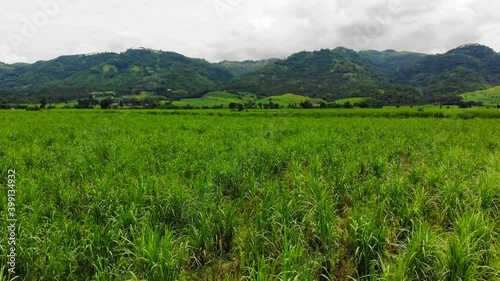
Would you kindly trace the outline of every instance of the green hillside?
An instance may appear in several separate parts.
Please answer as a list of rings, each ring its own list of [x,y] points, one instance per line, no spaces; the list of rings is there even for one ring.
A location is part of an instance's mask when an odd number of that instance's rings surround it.
[[[444,54],[433,55],[424,57],[414,65],[408,69],[400,73],[399,79],[399,83],[409,84],[419,89],[422,95],[457,95],[461,93],[487,89],[493,85],[500,85],[500,55],[488,47],[476,44],[470,44],[461,46]]]
[[[386,88],[384,77],[380,75],[367,59],[362,57],[354,51],[344,48],[337,48],[333,50],[323,50],[311,52],[302,52],[294,54],[286,59],[274,62],[257,71],[232,80],[226,86],[231,90],[252,92],[264,96],[280,95],[284,93],[292,93],[313,98],[320,98],[331,101],[336,99],[357,96],[362,96],[368,93],[375,95]]]
[[[383,72],[387,75],[394,75],[399,72],[405,69],[414,65],[421,59],[427,55],[423,54],[410,52],[399,52],[392,50],[381,51],[369,50],[366,51],[360,51],[359,54],[363,57],[369,60],[378,69]]]
[[[367,97],[359,97],[355,98],[349,98],[337,100],[336,99],[335,103],[340,104],[344,104],[348,103],[352,104],[359,103],[368,102],[373,100],[373,98]]]
[[[500,55],[490,48],[475,43],[459,47],[444,54],[430,55],[389,50],[381,52],[375,51],[356,52],[345,48],[296,53],[284,60],[274,62],[255,72],[235,78],[228,83],[227,88],[233,90],[242,90],[256,93],[260,95],[278,95],[291,92],[300,95],[334,101],[339,99],[364,96],[371,97],[389,104],[435,103],[455,104],[459,102],[458,95],[465,92],[487,89],[493,85],[500,85]]]
[[[131,96],[145,91],[174,101],[187,100],[191,103],[205,104],[211,98],[210,104],[217,102],[239,102],[241,97],[224,97],[206,93],[224,90],[232,93],[249,92],[262,97],[279,96],[289,92],[312,99],[317,98],[330,102],[341,99],[357,97],[370,97],[388,105],[443,103],[441,104],[458,104],[462,93],[484,90],[500,85],[500,55],[492,49],[478,44],[468,44],[439,55],[427,55],[389,50],[383,51],[364,51],[358,52],[342,47],[309,52],[305,51],[294,54],[283,60],[275,59],[256,61],[210,63],[202,59],[189,58],[180,54],[146,49],[134,49],[119,53],[103,53],[91,55],[62,56],[53,60],[39,62],[32,64],[0,64],[0,103],[37,103],[44,98],[54,104],[86,97],[93,92],[114,92],[116,97]],[[285,98],[283,103],[296,102]]]
[[[461,96],[466,102],[471,101],[477,102],[481,102],[486,106],[496,105],[500,104],[500,86],[498,86],[486,90],[473,92],[470,92],[462,94]]]
[[[290,104],[299,104],[307,100],[311,100],[314,103],[319,103],[323,101],[322,99],[317,99],[311,98],[304,96],[287,93],[289,94],[285,94],[277,96],[272,96],[264,98],[258,101],[257,103],[266,103],[273,102],[273,103],[281,105],[286,106]]]
[[[231,93],[219,91],[220,92],[210,92],[206,94],[200,98],[182,99],[183,100],[172,102],[176,106],[180,106],[180,107],[189,105],[196,107],[208,106],[209,107],[222,105],[226,107],[231,103],[240,103],[244,104],[250,101],[256,101],[256,96],[252,94],[248,93],[231,94]]]
[[[164,95],[171,99],[198,97],[211,90],[216,90],[219,84],[228,81],[233,78],[232,74],[224,68],[201,59],[195,59],[171,52],[165,52],[146,49],[132,49],[119,54],[113,53],[105,53],[93,55],[86,55],[64,56],[48,61],[42,61],[32,64],[16,64],[5,67],[0,67],[0,96],[4,96],[12,102],[38,101],[42,97],[46,97],[55,102],[84,97],[93,92],[100,92],[115,91],[118,96],[131,95],[145,91],[160,95]]]
[[[217,65],[222,67],[229,71],[229,72],[235,76],[239,76],[254,72],[262,68],[275,61],[277,61],[277,59],[264,59],[266,60],[253,61],[249,60],[241,62],[235,61],[224,61],[217,63]]]
[[[316,104],[323,102],[323,99],[311,98],[304,96],[292,94],[290,93],[281,95],[266,97],[258,100],[255,94],[241,92],[237,94],[234,94],[226,92],[210,92],[199,98],[183,99],[179,101],[174,101],[173,104],[180,107],[187,106],[201,107],[206,106],[210,107],[223,105],[224,107],[228,107],[230,103],[245,104],[249,102],[268,104],[271,102],[275,104],[279,104],[281,106],[287,106],[290,104],[296,104],[298,105],[302,102],[309,100]]]

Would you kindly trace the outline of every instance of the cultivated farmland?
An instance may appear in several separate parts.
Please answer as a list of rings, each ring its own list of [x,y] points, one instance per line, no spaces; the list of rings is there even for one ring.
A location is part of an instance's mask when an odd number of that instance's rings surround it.
[[[34,112],[0,111],[0,183],[4,188],[0,198],[7,203],[7,170],[16,169],[17,258],[16,263],[17,280],[421,280],[499,280],[500,250],[498,230],[500,222],[500,119],[342,117],[328,114],[302,114],[297,110],[294,114],[234,113],[221,114],[216,110],[193,116],[184,112],[128,111],[59,111]],[[7,280],[8,228],[2,225],[0,232],[1,265],[0,280]],[[2,203],[0,212],[6,217],[7,205]]]
[[[461,95],[461,96],[464,100],[465,101],[470,101],[481,102],[486,106],[492,106],[499,105],[500,103],[500,86],[496,87],[490,88],[486,90],[467,93]]]

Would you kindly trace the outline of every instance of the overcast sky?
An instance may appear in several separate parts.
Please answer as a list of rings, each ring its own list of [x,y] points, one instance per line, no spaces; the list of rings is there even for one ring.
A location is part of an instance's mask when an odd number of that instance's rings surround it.
[[[307,0],[139,0],[127,2],[123,0],[22,0],[22,1],[0,1],[0,61],[9,63],[16,62],[32,62],[50,59],[63,55],[111,51],[120,52],[132,47],[141,47],[178,52],[191,57],[205,58],[210,61],[260,59],[273,57],[282,58],[299,51],[343,46],[357,50],[370,49],[382,50],[390,49],[432,53],[441,53],[466,43],[478,42],[500,51],[500,0],[490,0]]]

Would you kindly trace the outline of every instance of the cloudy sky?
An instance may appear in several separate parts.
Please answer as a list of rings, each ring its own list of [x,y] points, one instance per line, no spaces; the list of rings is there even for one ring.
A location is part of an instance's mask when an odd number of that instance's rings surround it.
[[[109,51],[120,52],[133,47],[143,47],[178,52],[191,57],[205,58],[210,61],[260,59],[273,57],[282,58],[299,51],[343,46],[357,50],[370,49],[382,50],[390,49],[432,53],[441,53],[465,43],[478,42],[500,51],[500,2],[495,0],[324,0],[138,0],[129,2],[121,0],[23,0],[23,1],[0,1],[0,61],[9,63],[16,62],[32,62],[54,58],[61,55],[89,53]]]

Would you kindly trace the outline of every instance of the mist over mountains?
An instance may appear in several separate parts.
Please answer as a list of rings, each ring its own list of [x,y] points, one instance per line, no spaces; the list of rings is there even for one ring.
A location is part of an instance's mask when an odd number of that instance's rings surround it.
[[[62,56],[49,61],[40,61],[33,64],[0,64],[0,98],[11,103],[22,103],[35,102],[43,97],[57,103],[86,96],[90,93],[112,91],[119,95],[131,95],[146,91],[175,100],[183,98],[199,97],[210,91],[219,90],[254,93],[262,97],[290,93],[331,101],[342,98],[355,97],[370,97],[392,103],[436,102],[457,98],[460,93],[488,88],[500,84],[500,54],[488,47],[470,43],[443,54],[431,55],[390,50],[382,51],[355,51],[341,47],[293,54],[285,59],[273,59],[254,61],[210,63],[202,59],[189,58],[180,54],[146,49],[131,49],[121,53],[104,53],[85,55]]]

